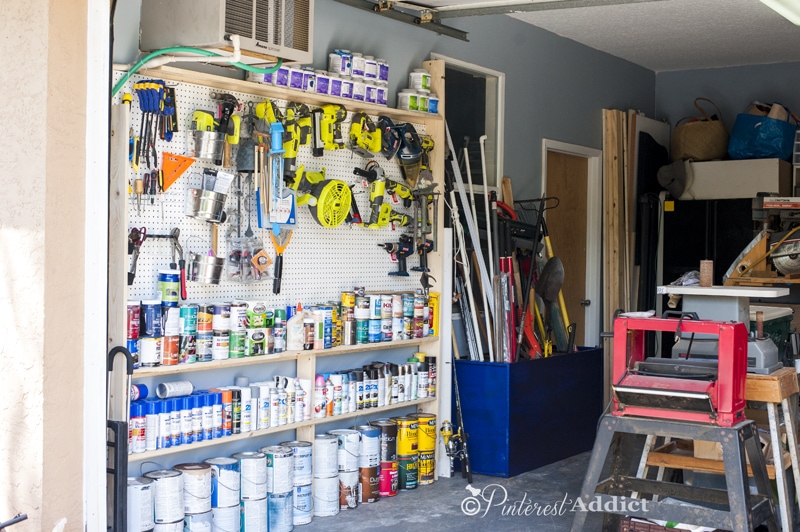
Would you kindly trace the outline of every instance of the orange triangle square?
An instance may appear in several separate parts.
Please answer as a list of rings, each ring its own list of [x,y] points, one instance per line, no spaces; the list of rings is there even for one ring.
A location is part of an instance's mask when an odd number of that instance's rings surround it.
[[[165,191],[192,165],[195,160],[194,158],[163,152],[162,163],[162,168],[164,175],[163,190]]]

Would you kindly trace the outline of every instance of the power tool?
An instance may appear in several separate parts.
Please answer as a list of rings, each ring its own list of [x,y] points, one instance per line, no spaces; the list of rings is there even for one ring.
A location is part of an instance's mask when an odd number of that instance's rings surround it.
[[[430,160],[430,152],[434,149],[435,145],[432,137],[428,135],[419,135],[420,142],[420,146],[422,150],[422,154],[420,160],[420,171],[417,185],[421,188],[425,188],[429,186],[433,183],[433,177]]]
[[[295,173],[297,169],[296,162],[297,154],[299,150],[299,146],[308,144],[310,138],[311,128],[311,114],[309,109],[306,104],[290,103],[283,118],[284,132],[284,180],[288,185],[294,182]]]
[[[321,107],[312,111],[312,124],[313,134],[312,155],[316,157],[322,157],[325,150],[336,150],[345,148],[345,144],[342,137],[341,124],[346,119],[346,109],[340,104],[326,104]]]
[[[358,112],[353,115],[350,128],[348,148],[363,158],[370,158],[382,150],[382,138],[381,131],[367,114],[363,112]]]
[[[386,116],[379,116],[378,121],[378,127],[381,132],[381,152],[387,160],[391,160],[397,153],[401,145],[402,141],[399,128],[395,126],[392,120]]]
[[[393,209],[390,211],[389,220],[390,222],[396,224],[401,227],[404,227],[408,225],[410,221],[410,217],[408,215],[398,212]]]
[[[220,116],[217,131],[225,135],[229,135],[233,134],[233,125],[231,121],[232,116],[239,104],[238,100],[232,95],[225,93],[212,93],[211,98],[220,101]],[[223,165],[223,159],[219,158],[214,161],[217,166]]]
[[[398,242],[379,244],[377,245],[387,251],[398,264],[398,270],[393,272],[389,272],[389,276],[408,276],[406,264],[406,258],[413,253],[412,240],[409,235],[401,235]]]
[[[276,122],[282,122],[284,118],[280,110],[274,102],[268,99],[266,99],[255,106],[255,114],[258,119],[253,127],[253,134],[257,143],[262,144],[271,142],[268,138],[271,132],[271,125]]]
[[[420,172],[420,163],[423,151],[421,145],[420,138],[416,131],[415,127],[410,123],[406,123],[401,126],[400,130],[402,141],[401,146],[397,155],[400,161],[401,169],[406,181],[412,189],[416,188],[418,179]]]
[[[403,207],[410,208],[414,198],[414,194],[411,188],[399,182],[392,180],[387,180],[386,185],[386,191],[392,196],[395,203],[400,203],[402,199]]]
[[[384,203],[384,196],[386,185],[386,178],[383,170],[377,162],[373,160],[368,162],[364,169],[356,167],[354,170],[354,174],[364,177],[369,185],[369,197],[371,209],[371,214],[366,226],[372,229],[383,227],[389,224],[392,210],[391,205]]]
[[[304,165],[300,165],[297,170],[294,182],[291,186],[297,193],[297,206],[308,204],[312,216],[321,226],[330,228],[335,227],[346,221],[351,214],[352,193],[346,182],[336,179],[326,179],[324,167],[320,172],[313,172],[305,171]]]
[[[420,256],[419,266],[411,267],[412,271],[426,272],[430,271],[427,265],[427,254],[432,250],[433,246],[433,241],[429,239],[421,239],[417,247],[417,252]]]

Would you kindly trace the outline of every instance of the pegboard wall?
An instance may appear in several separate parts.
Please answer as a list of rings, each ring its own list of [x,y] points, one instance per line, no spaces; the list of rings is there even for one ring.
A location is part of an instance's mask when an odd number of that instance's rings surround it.
[[[398,267],[378,244],[398,241],[401,234],[412,231],[410,227],[370,229],[363,226],[343,224],[334,228],[324,228],[315,221],[307,205],[297,207],[297,223],[285,252],[280,295],[273,294],[272,265],[260,282],[246,283],[229,280],[225,270],[218,285],[187,281],[187,302],[223,302],[240,299],[264,301],[268,307],[276,308],[301,302],[305,305],[338,300],[342,291],[350,291],[357,285],[369,291],[412,291],[420,286],[420,273],[411,270],[419,261],[417,253],[407,257],[409,277],[389,276]],[[189,253],[210,254],[212,224],[186,216],[184,212],[187,194],[190,188],[201,188],[204,168],[213,168],[235,174],[224,208],[228,220],[218,226],[218,256],[227,258],[231,248],[228,238],[245,235],[249,224],[272,260],[276,257],[269,230],[258,228],[251,173],[236,173],[236,167],[222,169],[210,161],[197,159],[164,193],[151,197],[143,194],[138,212],[136,196],[130,193],[127,204],[128,229],[145,227],[148,235],[168,235],[175,227],[180,230],[179,240],[188,263]],[[339,179],[354,185],[353,197],[364,220],[369,218],[370,208],[368,190],[353,172],[355,167],[363,168],[368,161],[347,149],[324,152],[324,157],[312,157],[310,146],[300,146],[297,163],[313,173],[325,169],[327,179]],[[175,89],[178,129],[169,143],[159,138],[156,147],[160,163],[164,152],[188,156],[187,136],[193,111],[204,110],[217,114],[217,104],[210,95],[219,89],[186,83],[166,81],[166,85]],[[168,269],[172,259],[172,246],[169,239],[157,239],[148,237],[141,246],[134,283],[128,287],[127,300],[158,299],[158,271]],[[138,97],[132,89],[133,83],[149,78],[134,75],[119,92],[116,99],[125,92],[134,94],[131,109],[131,132],[138,137],[142,118]],[[388,161],[378,153],[374,159],[384,169],[387,179],[405,183],[397,159]],[[351,121],[357,102],[332,98],[330,103],[342,103],[349,110],[342,126],[343,139],[347,140]],[[226,91],[241,102],[237,114],[246,113],[246,102],[261,103],[265,97],[239,92]],[[138,177],[157,168],[153,162],[148,169],[144,160],[140,160]],[[401,204],[393,204],[394,209],[411,217],[412,212]],[[284,111],[289,101],[272,99]],[[419,134],[425,134],[425,125],[413,123]],[[302,102],[304,93],[298,92],[296,102]],[[230,157],[235,164],[237,146]],[[131,170],[131,182],[138,176]],[[115,73],[115,82],[123,73]],[[387,192],[384,201],[391,201]]]

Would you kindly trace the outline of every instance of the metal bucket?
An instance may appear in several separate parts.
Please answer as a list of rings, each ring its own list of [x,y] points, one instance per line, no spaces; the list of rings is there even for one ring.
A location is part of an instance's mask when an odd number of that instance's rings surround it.
[[[186,216],[207,221],[211,223],[218,223],[222,220],[223,214],[223,210],[226,199],[226,195],[209,190],[190,188],[187,193],[185,208],[184,212]]]
[[[214,160],[218,160],[222,158],[224,139],[224,133],[198,130],[192,130],[187,137],[187,146],[188,156],[200,159]]]
[[[187,279],[196,282],[208,284],[219,284],[222,272],[224,268],[225,259],[221,257],[214,257],[190,253],[189,258],[187,272]]]

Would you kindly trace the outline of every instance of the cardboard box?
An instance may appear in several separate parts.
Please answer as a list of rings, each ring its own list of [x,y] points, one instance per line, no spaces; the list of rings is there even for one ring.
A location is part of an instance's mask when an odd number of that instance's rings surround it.
[[[692,180],[686,191],[681,195],[680,200],[738,199],[756,197],[758,192],[770,192],[785,196],[793,196],[792,166],[789,162],[778,159],[750,159],[743,160],[691,162]]]

